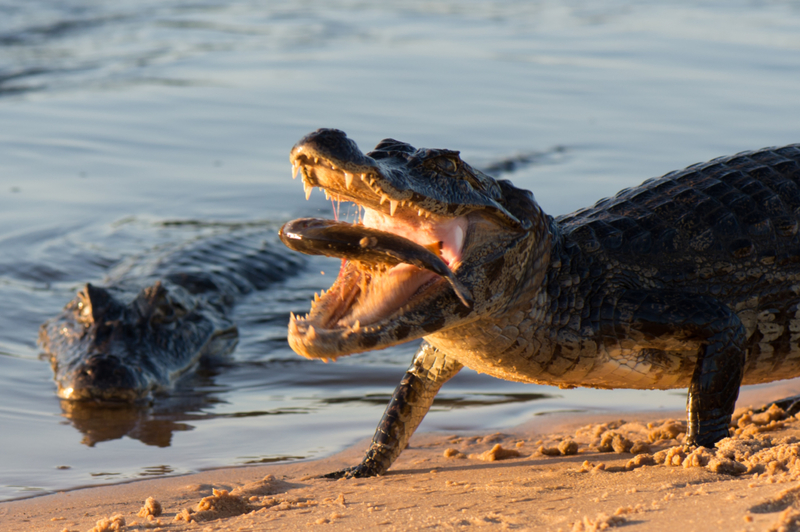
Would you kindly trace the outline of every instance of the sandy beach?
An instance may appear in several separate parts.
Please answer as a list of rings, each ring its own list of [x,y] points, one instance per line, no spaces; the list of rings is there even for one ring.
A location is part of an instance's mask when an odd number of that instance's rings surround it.
[[[358,462],[368,440],[324,460],[209,471],[191,475],[77,490],[0,504],[0,528],[4,531],[163,531],[360,530],[462,530],[485,529],[586,531],[624,526],[625,530],[671,531],[712,530],[800,530],[800,420],[775,407],[758,414],[752,409],[790,394],[796,382],[772,387],[743,391],[734,420],[736,434],[711,450],[701,449],[687,454],[681,446],[685,424],[681,411],[625,417],[574,415],[542,416],[520,427],[498,433],[474,434],[419,433],[387,475],[371,479],[323,480],[317,476]]]

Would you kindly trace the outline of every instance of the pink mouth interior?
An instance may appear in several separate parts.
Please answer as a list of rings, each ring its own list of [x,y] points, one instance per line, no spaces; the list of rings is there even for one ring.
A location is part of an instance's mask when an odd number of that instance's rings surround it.
[[[424,217],[415,218],[394,216],[389,216],[377,211],[367,208],[362,223],[367,227],[395,234],[403,237],[423,246],[427,246],[437,242],[442,242],[441,257],[452,270],[454,264],[461,261],[461,252],[469,221],[464,217],[453,218],[443,222]]]
[[[352,327],[355,323],[368,324],[376,321],[400,308],[424,285],[440,277],[435,274],[408,264],[398,264],[363,286],[358,305],[354,307],[350,313],[338,321],[337,325],[344,327]],[[429,246],[441,241],[440,256],[452,270],[461,262],[463,242],[468,228],[468,220],[464,217],[454,218],[443,222],[424,217],[409,217],[391,216],[367,208],[363,220],[364,226],[401,236],[423,246]]]

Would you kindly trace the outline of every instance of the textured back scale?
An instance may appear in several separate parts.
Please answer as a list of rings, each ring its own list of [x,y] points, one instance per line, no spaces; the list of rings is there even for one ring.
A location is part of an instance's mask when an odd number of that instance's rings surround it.
[[[593,262],[611,270],[606,288],[633,286],[707,294],[727,304],[740,318],[747,332],[747,358],[743,383],[752,384],[800,375],[800,236],[798,232],[800,209],[800,144],[780,148],[746,152],[700,164],[647,181],[640,186],[627,189],[588,208],[557,218],[565,237],[580,248],[571,251],[582,255],[581,267]]]
[[[252,228],[237,229],[208,236],[202,236],[179,245],[153,251],[124,262],[112,270],[106,280],[107,284],[130,284],[139,285],[161,279],[165,279],[181,286],[194,293],[214,291],[227,297],[234,297],[257,290],[263,290],[272,283],[285,278],[302,264],[302,259],[294,254],[287,254],[278,244],[277,233],[270,227],[256,226]]]

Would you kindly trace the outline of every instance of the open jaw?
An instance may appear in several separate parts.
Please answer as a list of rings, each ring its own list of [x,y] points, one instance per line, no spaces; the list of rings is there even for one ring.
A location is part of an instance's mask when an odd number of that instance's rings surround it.
[[[291,158],[295,173],[301,173],[307,196],[313,187],[318,187],[335,200],[353,202],[364,209],[360,223],[349,225],[338,222],[308,219],[288,222],[281,231],[281,237],[289,247],[305,253],[335,256],[344,259],[338,277],[329,290],[315,297],[309,313],[303,317],[291,315],[289,327],[289,343],[296,352],[309,358],[334,359],[340,356],[396,344],[429,334],[448,326],[453,320],[442,316],[463,317],[470,313],[471,300],[469,289],[457,278],[465,258],[470,226],[469,215],[448,216],[432,212],[410,198],[409,194],[392,188],[387,177],[368,157],[358,160],[359,152],[349,161],[326,157],[312,147],[301,142],[293,149]]]

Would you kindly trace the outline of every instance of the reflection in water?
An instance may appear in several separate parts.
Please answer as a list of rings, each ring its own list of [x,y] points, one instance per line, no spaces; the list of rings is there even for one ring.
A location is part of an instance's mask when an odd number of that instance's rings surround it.
[[[172,393],[159,395],[150,403],[139,404],[60,400],[62,413],[83,436],[81,443],[90,447],[98,443],[119,439],[126,437],[139,441],[149,446],[170,447],[174,431],[192,431],[196,424],[202,421],[226,418],[230,419],[280,415],[294,415],[308,413],[314,409],[297,407],[223,413],[213,413],[214,406],[224,402],[217,394],[228,391],[215,384],[214,379],[218,374],[219,366],[201,368],[184,378]],[[302,458],[293,456],[286,459]]]
[[[256,458],[250,457],[242,457],[245,459],[242,463],[246,465],[251,465],[273,463],[296,460],[307,458],[304,456],[277,456],[275,457]]]
[[[119,406],[102,405],[89,402],[76,402],[61,400],[61,407],[64,415],[84,436],[80,443],[93,447],[96,443],[118,439],[126,436],[138,440],[147,445],[161,447],[169,447],[173,431],[187,431],[193,429],[192,425],[181,422],[195,416],[183,412],[169,413],[157,413],[150,408],[123,404]]]
[[[541,393],[478,393],[459,396],[455,396],[442,393],[435,398],[432,409],[442,411],[470,407],[488,406],[517,403],[522,403],[539,400],[556,398],[561,396]],[[392,395],[384,394],[367,394],[362,396],[335,397],[324,399],[320,402],[329,405],[351,403],[357,403],[373,405],[388,405]]]
[[[221,400],[212,392],[217,371],[213,368],[202,368],[183,379],[178,388],[171,394],[157,397],[154,402],[137,404],[60,400],[62,413],[83,436],[81,443],[91,447],[98,443],[129,437],[150,446],[170,447],[173,432],[193,430],[194,426],[190,422],[208,418],[209,414],[202,412],[211,408]]]
[[[184,378],[173,394],[157,396],[152,403],[135,405],[61,400],[62,413],[83,436],[81,443],[90,447],[98,443],[119,439],[126,437],[140,441],[149,446],[170,447],[174,431],[192,431],[197,423],[208,420],[226,418],[231,419],[283,415],[308,414],[317,411],[324,411],[329,405],[357,404],[383,407],[388,404],[391,395],[375,393],[334,397],[322,397],[307,403],[305,407],[285,407],[267,410],[257,410],[217,413],[213,411],[215,406],[226,401],[218,397],[227,390],[214,383],[220,366],[202,368]],[[431,410],[442,411],[475,407],[525,403],[557,398],[561,396],[542,393],[454,393],[442,393],[436,399]],[[305,458],[294,456],[244,457],[244,464],[266,463]]]

